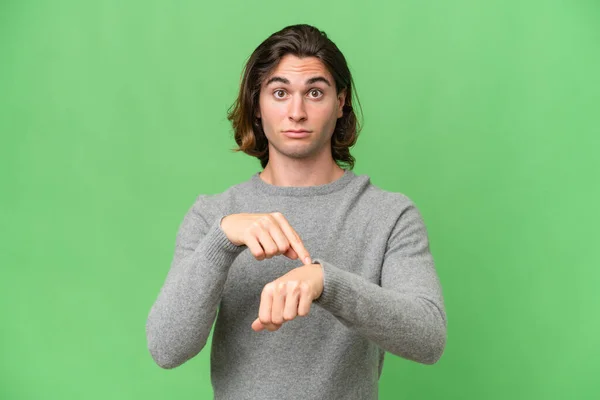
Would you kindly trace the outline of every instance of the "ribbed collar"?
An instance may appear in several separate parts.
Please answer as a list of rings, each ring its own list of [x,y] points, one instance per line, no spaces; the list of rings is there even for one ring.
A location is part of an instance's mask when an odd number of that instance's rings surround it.
[[[332,193],[342,189],[348,185],[351,181],[357,177],[353,171],[349,170],[345,170],[343,175],[335,181],[322,185],[300,187],[290,186],[280,186],[272,185],[262,180],[259,176],[260,172],[255,173],[250,179],[253,189],[257,190],[270,195],[277,196],[317,196]]]

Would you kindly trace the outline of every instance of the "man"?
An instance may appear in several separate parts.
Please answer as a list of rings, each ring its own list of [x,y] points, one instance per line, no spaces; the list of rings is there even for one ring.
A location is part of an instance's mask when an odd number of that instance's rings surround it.
[[[367,175],[357,176],[351,170],[355,159],[348,153],[357,136],[357,122],[352,106],[352,78],[343,55],[324,33],[308,25],[292,25],[270,36],[254,52],[246,65],[238,99],[229,115],[239,149],[260,159],[263,171],[217,195],[199,195],[180,226],[172,265],[147,321],[148,346],[155,361],[163,368],[174,368],[202,351],[216,317],[211,353],[211,379],[216,399],[376,399],[385,351],[418,362],[432,365],[441,357],[446,341],[446,319],[441,290],[422,217],[413,202],[403,194],[384,191],[371,184]]]

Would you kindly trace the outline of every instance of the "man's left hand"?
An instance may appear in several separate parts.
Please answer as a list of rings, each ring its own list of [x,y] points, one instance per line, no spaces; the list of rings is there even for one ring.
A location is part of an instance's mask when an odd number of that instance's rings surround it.
[[[252,329],[258,332],[264,329],[271,331],[275,331],[279,329],[284,322],[290,321],[299,316],[305,316],[309,313],[312,302],[320,296],[323,290],[323,272],[321,264],[308,264],[294,269],[272,282],[266,285],[262,291],[259,312],[259,316],[252,324]]]

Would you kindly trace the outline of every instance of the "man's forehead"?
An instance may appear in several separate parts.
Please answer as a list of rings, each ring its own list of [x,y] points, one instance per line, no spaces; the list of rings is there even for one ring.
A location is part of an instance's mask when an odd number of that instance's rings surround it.
[[[279,63],[269,74],[263,81],[263,85],[267,86],[272,83],[277,82],[287,84],[304,84],[306,85],[321,82],[331,86],[332,78],[328,70],[322,62],[317,57],[308,57],[300,58],[288,55],[283,57]]]
[[[319,58],[313,56],[307,57],[298,57],[294,55],[289,55],[289,54],[281,58],[275,69],[276,70],[296,70],[300,71],[305,70],[317,70],[321,71],[326,70],[325,66]]]

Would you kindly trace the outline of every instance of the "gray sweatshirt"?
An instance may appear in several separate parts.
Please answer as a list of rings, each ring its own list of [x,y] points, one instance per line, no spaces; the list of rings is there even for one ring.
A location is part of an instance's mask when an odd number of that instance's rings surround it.
[[[211,350],[211,378],[215,399],[345,399],[376,399],[385,352],[424,364],[434,364],[442,355],[446,341],[446,318],[441,288],[430,250],[426,228],[416,205],[406,195],[382,190],[371,183],[369,177],[346,170],[342,177],[329,184],[305,187],[288,187],[269,185],[255,173],[250,179],[216,195],[199,195],[185,216],[179,228],[172,264],[147,320],[146,331],[149,350],[156,363],[163,368],[175,368],[198,354],[204,348],[215,321]],[[320,297],[314,301],[309,314],[284,323],[278,331],[254,331],[250,326],[258,316],[261,292],[266,284],[303,264],[280,255],[260,262],[254,258],[247,247],[232,244],[219,226],[223,216],[238,213],[265,213],[277,211],[283,214],[302,239],[314,262],[323,265],[324,289]]]

